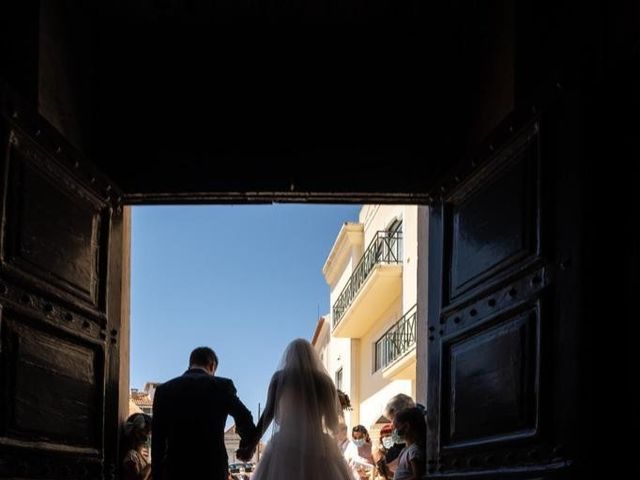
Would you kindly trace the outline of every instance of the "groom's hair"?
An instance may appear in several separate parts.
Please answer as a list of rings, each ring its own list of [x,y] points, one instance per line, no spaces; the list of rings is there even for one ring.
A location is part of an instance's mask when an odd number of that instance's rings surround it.
[[[218,358],[215,352],[211,348],[207,347],[198,347],[192,351],[190,357],[189,362],[190,366],[196,365],[205,367],[214,364],[217,368],[218,364]]]

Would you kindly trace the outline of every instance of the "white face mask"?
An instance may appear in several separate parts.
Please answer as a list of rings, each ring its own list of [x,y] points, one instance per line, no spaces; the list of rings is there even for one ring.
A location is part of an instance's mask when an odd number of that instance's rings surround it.
[[[366,443],[365,439],[359,438],[361,439],[354,439],[353,442],[357,447],[362,447]]]
[[[393,446],[395,442],[393,441],[392,437],[388,436],[382,439],[382,443],[385,448],[388,449],[389,449]]]

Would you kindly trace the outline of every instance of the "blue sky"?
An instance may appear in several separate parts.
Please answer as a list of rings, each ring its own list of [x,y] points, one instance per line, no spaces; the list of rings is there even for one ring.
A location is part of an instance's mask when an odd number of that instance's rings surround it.
[[[300,337],[310,339],[317,321],[318,307],[321,315],[329,310],[329,290],[320,271],[343,222],[357,220],[359,206],[266,205],[262,206],[158,206],[133,208],[132,237],[131,322],[131,387],[142,388],[146,381],[165,381],[182,373],[187,367],[189,353],[194,347],[204,345],[212,347],[221,359],[217,375],[233,378],[242,402],[257,416],[258,401],[264,406],[269,379],[277,367],[284,348],[292,339]]]

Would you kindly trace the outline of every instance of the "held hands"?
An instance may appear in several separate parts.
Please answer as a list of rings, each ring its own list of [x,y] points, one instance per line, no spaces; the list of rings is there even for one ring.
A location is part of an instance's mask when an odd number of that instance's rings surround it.
[[[240,460],[246,462],[250,461],[252,458],[255,452],[255,447],[242,447],[244,448],[239,448],[236,452],[236,457]]]
[[[245,462],[249,462],[253,457],[255,453],[260,440],[260,439],[257,435],[250,439],[247,443],[241,442],[241,446],[237,449],[236,453],[236,457],[240,460]]]

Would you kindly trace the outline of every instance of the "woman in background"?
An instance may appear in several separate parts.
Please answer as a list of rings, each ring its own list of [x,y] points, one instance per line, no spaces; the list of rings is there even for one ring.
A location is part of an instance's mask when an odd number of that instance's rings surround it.
[[[123,480],[147,480],[151,479],[151,464],[148,455],[148,445],[151,432],[151,417],[143,413],[137,413],[130,416],[125,423],[123,430],[126,448],[126,452],[122,466],[122,476]]]
[[[358,425],[352,428],[352,440],[358,450],[358,457],[373,467],[372,446],[369,434],[366,428],[362,425]],[[369,471],[365,468],[359,467],[356,465],[360,479],[370,479]]]

